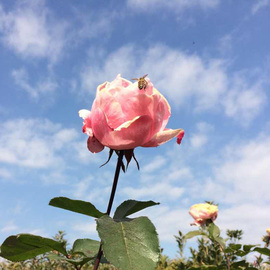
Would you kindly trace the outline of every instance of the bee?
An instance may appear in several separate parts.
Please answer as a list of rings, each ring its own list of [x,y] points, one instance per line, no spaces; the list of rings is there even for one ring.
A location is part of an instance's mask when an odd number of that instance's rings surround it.
[[[148,83],[145,79],[148,74],[143,75],[145,76],[138,78],[140,79],[136,78],[132,78],[132,80],[137,80],[138,82],[138,87],[140,90],[144,89],[145,91],[146,87],[147,89]]]

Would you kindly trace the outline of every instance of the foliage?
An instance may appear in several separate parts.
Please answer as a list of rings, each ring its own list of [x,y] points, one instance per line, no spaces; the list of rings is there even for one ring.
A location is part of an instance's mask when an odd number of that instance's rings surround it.
[[[266,270],[270,270],[270,250],[268,249],[269,241],[269,236],[262,237],[265,244],[264,249],[255,245],[243,245],[239,243],[243,235],[242,230],[227,230],[226,235],[225,246],[220,245],[224,243],[221,242],[219,231],[214,225],[206,228],[202,228],[197,231],[184,235],[180,230],[175,238],[179,249],[180,256],[172,260],[161,252],[160,260],[155,270],[188,270],[213,269],[220,270],[224,269],[237,270],[250,270],[255,269]],[[42,255],[36,257],[36,258],[22,262],[12,262],[0,264],[0,269],[15,269],[19,270],[23,269],[28,270],[32,269],[43,270],[69,270],[74,269],[93,270],[93,265],[92,261],[86,262],[81,268],[69,262],[66,257],[62,256],[58,251],[52,251]],[[88,239],[82,239],[74,242],[72,249],[67,251],[71,259],[79,260],[83,254],[88,254],[88,248],[97,249],[98,247],[96,241]],[[187,259],[184,255],[185,246],[188,237],[199,235],[199,231],[201,235],[197,240],[197,248],[189,248],[191,254]],[[261,255],[257,256],[253,264],[247,263],[245,259],[248,254],[255,251],[268,256],[263,259]],[[64,244],[65,249],[68,245],[63,231],[59,231],[52,239]],[[99,266],[99,270],[119,270],[107,262]],[[228,269],[228,261],[230,267]]]
[[[96,218],[98,232],[101,240],[104,256],[117,267],[124,269],[142,270],[155,269],[159,259],[159,242],[155,227],[147,217],[129,218],[129,215],[158,204],[152,201],[141,201],[129,200],[124,202],[117,207],[113,218],[98,210],[94,205],[89,202],[80,201],[58,196],[50,201],[50,205]],[[64,237],[64,232],[59,231],[59,234],[52,239],[29,234],[20,234],[11,236],[6,239],[1,246],[1,251],[0,256],[14,262],[17,268],[21,266],[26,270],[29,264],[34,270],[37,264],[37,269],[46,269],[48,262],[50,265],[50,269],[59,268],[58,262],[61,262],[61,267],[68,269],[69,264],[73,265],[73,269],[83,269],[84,265],[92,265],[98,256],[101,242],[90,239],[77,239],[70,250],[67,250],[67,243]],[[105,263],[109,264],[105,257],[101,257],[101,263]],[[23,261],[23,263],[16,264]]]

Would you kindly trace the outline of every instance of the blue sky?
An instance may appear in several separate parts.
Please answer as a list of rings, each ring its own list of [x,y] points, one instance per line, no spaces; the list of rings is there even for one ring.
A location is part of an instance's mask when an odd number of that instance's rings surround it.
[[[172,113],[168,127],[185,129],[186,134],[180,146],[174,140],[157,148],[136,148],[135,153],[142,170],[137,171],[135,162],[131,163],[127,173],[121,174],[114,207],[128,198],[159,201],[161,205],[145,210],[142,214],[149,216],[156,225],[164,252],[173,258],[176,254],[177,246],[173,236],[180,230],[188,232],[192,218],[188,214],[189,206],[211,199],[219,203],[219,215],[216,222],[224,232],[228,229],[243,229],[245,243],[260,243],[262,236],[270,225],[269,213],[270,167],[269,75],[270,68],[269,0],[241,0],[237,1],[203,0],[155,0],[99,1],[41,0],[15,1],[1,0],[0,5],[0,154],[0,243],[11,234],[27,232],[50,237],[60,230],[65,230],[70,244],[77,238],[97,238],[94,219],[48,206],[49,199],[59,196],[91,201],[102,211],[106,209],[116,161],[114,157],[106,167],[99,168],[107,159],[108,149],[94,155],[86,149],[87,136],[81,132],[82,121],[78,116],[79,109],[90,109],[94,98],[97,85],[114,79],[119,72],[127,79],[148,74],[155,87],[167,98],[172,108]]]

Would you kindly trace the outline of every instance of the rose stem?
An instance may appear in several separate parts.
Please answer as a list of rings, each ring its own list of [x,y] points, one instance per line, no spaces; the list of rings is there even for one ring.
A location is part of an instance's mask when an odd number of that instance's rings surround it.
[[[122,162],[124,151],[125,150],[121,150],[119,154],[116,168],[115,173],[113,184],[111,192],[110,199],[108,205],[106,214],[109,215],[110,215],[111,210],[115,194],[117,186],[119,176]],[[97,257],[95,261],[94,269],[92,270],[97,270],[103,253],[102,248],[102,243],[100,243],[100,245]]]

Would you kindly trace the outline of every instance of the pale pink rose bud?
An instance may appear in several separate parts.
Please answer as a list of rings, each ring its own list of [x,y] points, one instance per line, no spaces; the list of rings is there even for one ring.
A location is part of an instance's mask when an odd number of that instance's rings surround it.
[[[215,205],[210,204],[206,203],[200,203],[202,204],[197,204],[192,206],[189,211],[189,213],[194,219],[194,223],[190,224],[192,225],[196,225],[200,226],[205,224],[206,222],[210,220],[213,221],[217,218],[218,212],[218,207]]]
[[[270,228],[268,228],[267,227],[266,232],[270,238]]]
[[[185,132],[181,129],[174,130],[165,128],[171,114],[171,108],[167,101],[159,91],[154,88],[150,80],[146,77],[147,85],[145,89],[138,89],[138,82],[133,83],[125,79],[119,75],[111,82],[106,82],[98,86],[95,99],[93,103],[91,111],[85,110],[80,110],[79,115],[84,119],[83,132],[89,136],[87,145],[89,150],[94,153],[100,152],[106,146],[114,150],[124,150],[133,149],[138,146],[147,147],[156,147],[170,140],[177,136],[177,143],[180,144]]]

